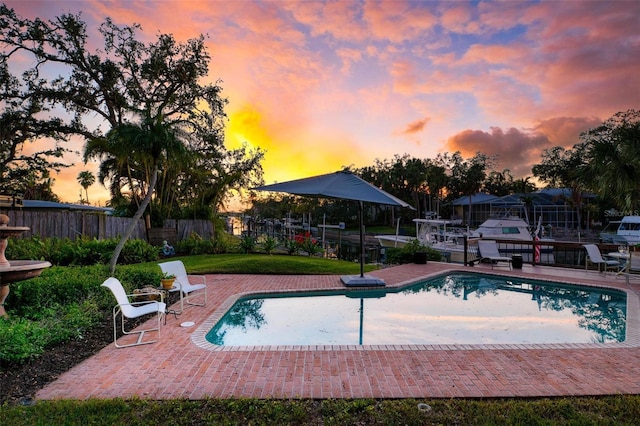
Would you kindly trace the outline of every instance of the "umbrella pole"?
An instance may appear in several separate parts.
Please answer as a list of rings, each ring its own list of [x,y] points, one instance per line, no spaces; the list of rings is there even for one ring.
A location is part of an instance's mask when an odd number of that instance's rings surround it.
[[[363,343],[363,308],[364,310],[363,302],[363,298],[361,298],[360,301],[360,313],[359,311],[360,319],[359,338],[359,345],[362,345]]]
[[[364,247],[364,235],[363,212],[363,202],[359,200],[359,214],[360,236],[360,277],[364,279],[364,262],[365,258]]]

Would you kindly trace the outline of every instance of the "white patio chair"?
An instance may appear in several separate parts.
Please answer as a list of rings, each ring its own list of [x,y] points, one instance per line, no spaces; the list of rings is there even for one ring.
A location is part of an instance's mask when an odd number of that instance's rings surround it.
[[[628,284],[630,279],[640,279],[640,253],[632,251],[629,251],[629,256],[628,263],[625,268],[626,270],[626,280]]]
[[[632,272],[640,272],[640,253],[638,252],[629,251],[629,271]]]
[[[175,313],[181,314],[184,310],[184,306],[185,300],[188,305],[205,306],[207,301],[207,293],[206,276],[202,275],[187,275],[185,267],[182,261],[178,260],[158,264],[164,273],[174,275],[176,278],[174,285],[175,289],[168,291],[180,291],[180,311]],[[200,303],[193,302],[192,299],[200,295],[201,293],[191,294],[203,289],[204,302]],[[203,282],[200,284],[190,284],[190,278],[194,278]]]
[[[619,271],[621,265],[619,261],[612,259],[605,259],[602,255],[597,245],[593,244],[586,244],[582,246],[587,250],[587,256],[585,262],[585,270],[589,270],[588,269],[589,264],[598,265],[598,271],[606,273],[607,270],[612,270]]]
[[[499,262],[506,262],[511,270],[511,265],[512,259],[506,256],[502,256],[499,252],[496,241],[492,240],[478,240],[478,248],[480,259],[480,261],[489,260],[493,269],[494,265],[498,266]]]
[[[143,341],[145,333],[149,331],[158,331],[158,339],[160,335],[160,330],[161,320],[165,314],[166,306],[165,302],[152,301],[130,302],[129,297],[142,295],[142,293],[131,295],[126,294],[124,289],[120,281],[113,277],[109,277],[101,286],[109,288],[115,297],[117,304],[113,309],[114,343],[116,347],[121,348],[146,344],[153,343],[158,340]],[[134,331],[127,331],[125,328],[125,318],[136,318],[153,313],[157,313],[157,327]],[[117,317],[121,316],[121,327],[123,335],[138,334],[138,340],[134,343],[123,345],[119,345],[117,341]]]

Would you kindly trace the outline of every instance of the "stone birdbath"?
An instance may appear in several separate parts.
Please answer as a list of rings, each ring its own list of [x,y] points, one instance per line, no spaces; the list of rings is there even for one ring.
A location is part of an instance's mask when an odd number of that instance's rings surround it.
[[[30,260],[15,260],[9,261],[6,259],[5,252],[8,242],[8,238],[17,236],[30,229],[27,227],[13,227],[7,226],[10,220],[7,215],[0,214],[0,318],[7,316],[4,305],[6,297],[9,293],[9,284],[15,282],[25,280],[39,276],[44,269],[50,267],[51,263],[46,261]]]

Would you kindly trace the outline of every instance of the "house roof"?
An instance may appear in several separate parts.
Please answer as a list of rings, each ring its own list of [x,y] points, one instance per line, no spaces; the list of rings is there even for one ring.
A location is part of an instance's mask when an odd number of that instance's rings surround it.
[[[49,201],[35,200],[28,200],[24,199],[26,200],[22,200],[22,209],[44,209],[67,210],[75,210],[99,212],[110,213],[114,210],[110,207],[104,207],[94,206],[82,204],[76,204],[56,202]]]
[[[471,205],[486,204],[490,204],[496,206],[517,206],[524,205],[524,197],[531,198],[531,202],[535,205],[540,206],[552,206],[563,205],[566,199],[570,198],[572,191],[568,188],[548,188],[529,193],[517,193],[499,197],[484,193],[477,193],[471,197]],[[463,196],[453,201],[451,205],[458,206],[467,206],[469,203],[469,196]],[[592,199],[596,195],[588,193],[583,193],[583,198]]]
[[[471,204],[481,204],[490,203],[499,198],[499,197],[492,195],[484,193],[478,193],[471,196]],[[463,196],[453,201],[451,204],[455,206],[462,205],[469,205],[469,196]]]

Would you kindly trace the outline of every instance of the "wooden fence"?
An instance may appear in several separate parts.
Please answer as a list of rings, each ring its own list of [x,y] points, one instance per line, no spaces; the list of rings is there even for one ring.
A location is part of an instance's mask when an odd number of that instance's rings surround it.
[[[6,212],[10,219],[9,226],[20,226],[29,227],[30,231],[24,232],[20,237],[27,238],[35,236],[42,238],[68,238],[72,240],[82,237],[101,239],[116,238],[122,235],[132,219],[128,218],[110,216],[100,213],[73,211],[44,211],[10,210]],[[143,239],[155,245],[161,245],[163,240],[167,240],[171,245],[185,239],[192,233],[196,233],[204,239],[211,239],[213,235],[213,226],[211,222],[206,220],[166,220],[163,228],[156,228],[146,229],[145,221],[140,219],[135,228],[131,238]]]

